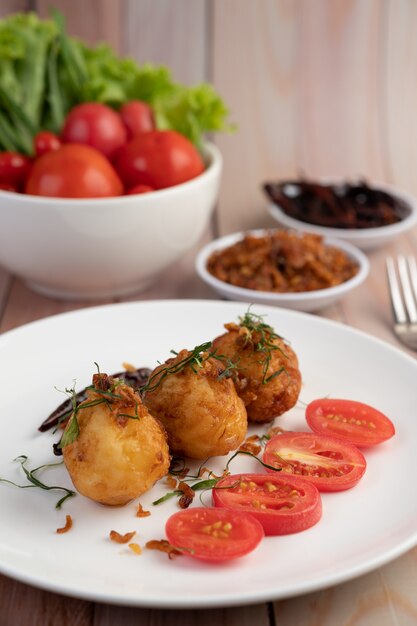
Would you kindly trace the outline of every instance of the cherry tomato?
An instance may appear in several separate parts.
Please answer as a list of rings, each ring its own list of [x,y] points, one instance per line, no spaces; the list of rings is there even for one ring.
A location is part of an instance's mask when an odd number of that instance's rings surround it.
[[[180,511],[171,516],[166,523],[165,530],[169,542],[177,548],[185,549],[186,553],[195,558],[212,561],[223,561],[243,556],[250,552],[257,546],[264,536],[262,525],[253,517],[245,513],[218,508],[199,507]]]
[[[366,447],[381,443],[392,437],[395,433],[394,425],[383,413],[368,405],[355,401],[339,399],[317,399],[309,404],[306,409],[306,420],[310,427],[315,433],[332,436],[352,443],[360,447]]]
[[[127,193],[128,195],[148,193],[149,192],[153,192],[154,188],[148,185],[140,184],[139,184],[128,190]]]
[[[7,183],[0,183],[0,190],[12,192],[16,192],[18,191],[16,187]]]
[[[115,167],[127,188],[140,184],[150,185],[156,189],[160,189],[180,184],[197,176],[204,171],[204,164],[198,152],[191,142],[183,136],[175,131],[160,131],[154,130],[138,135],[118,151],[114,163]]]
[[[281,535],[299,532],[311,527],[321,519],[322,507],[319,491],[312,483],[288,474],[276,473],[275,475],[259,474],[250,474],[230,475],[219,481],[212,492],[215,506],[246,512],[255,517],[262,525],[266,535]]]
[[[51,151],[58,150],[61,146],[61,142],[59,138],[54,133],[47,131],[41,131],[35,136],[34,141],[34,145],[36,156],[39,157]]]
[[[121,146],[125,144],[127,140],[127,131],[119,114],[109,107],[103,104],[90,102],[78,105],[72,109],[66,118],[62,132],[62,141],[65,143],[74,143],[85,144],[95,148],[101,152],[107,157],[111,158]]]
[[[0,183],[10,185],[16,189],[22,187],[26,181],[32,166],[31,158],[21,154],[13,152],[0,152]]]
[[[129,139],[130,139],[141,133],[155,129],[155,125],[152,110],[150,106],[144,102],[136,100],[125,103],[121,108],[119,112],[127,130]]]
[[[339,491],[351,488],[360,480],[366,469],[366,460],[360,451],[352,444],[331,437],[302,432],[287,432],[270,439],[265,448],[263,459],[265,463],[290,474],[295,474],[306,480],[310,481],[321,491]],[[268,468],[267,472],[275,472]]]
[[[26,186],[26,193],[35,195],[56,197],[81,198],[117,196],[123,194],[123,186],[117,174],[108,160],[99,152],[91,147],[73,144],[68,144],[55,151],[48,153],[36,160],[34,164]]]

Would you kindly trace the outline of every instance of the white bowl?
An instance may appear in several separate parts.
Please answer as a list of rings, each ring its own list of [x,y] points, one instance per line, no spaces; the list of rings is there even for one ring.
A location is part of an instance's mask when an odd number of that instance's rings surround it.
[[[70,299],[88,299],[127,295],[145,288],[155,279],[158,274],[176,261],[199,240],[207,224],[218,195],[222,166],[222,155],[214,145],[207,144],[204,151],[207,168],[201,175],[183,184],[146,194],[96,199],[74,199],[48,198],[0,191],[0,265],[21,277],[34,289],[48,296]]]
[[[259,291],[235,286],[218,279],[207,271],[207,261],[211,254],[227,248],[239,241],[246,235],[262,236],[272,231],[262,229],[231,234],[215,240],[204,247],[199,253],[196,260],[196,270],[201,279],[226,299],[240,301],[277,306],[307,312],[316,311],[332,304],[362,283],[367,278],[369,271],[369,262],[365,254],[349,243],[334,239],[325,239],[324,244],[340,249],[358,264],[359,269],[356,275],[347,281],[336,286],[319,290],[293,293],[278,293]]]
[[[407,216],[399,222],[391,225],[371,228],[355,229],[348,229],[319,226],[302,221],[289,216],[282,210],[280,206],[272,201],[268,203],[268,210],[272,217],[281,225],[291,229],[301,230],[305,232],[320,234],[324,237],[332,237],[349,242],[363,250],[371,250],[385,245],[396,237],[412,228],[417,222],[417,202],[413,196],[405,192],[401,191],[390,185],[381,183],[372,183],[372,188],[380,189],[397,197],[407,205],[409,212]],[[336,184],[345,183],[346,181],[325,178],[317,180],[319,183],[328,184]]]

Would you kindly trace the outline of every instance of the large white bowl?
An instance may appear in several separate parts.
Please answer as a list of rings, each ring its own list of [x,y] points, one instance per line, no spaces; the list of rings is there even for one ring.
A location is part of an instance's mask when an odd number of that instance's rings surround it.
[[[342,250],[359,265],[359,270],[355,276],[341,284],[333,287],[311,291],[292,293],[280,293],[260,291],[238,287],[225,282],[213,276],[207,269],[207,262],[211,254],[229,247],[241,240],[245,235],[262,236],[271,232],[263,229],[236,233],[217,239],[205,246],[199,253],[196,260],[196,270],[201,279],[225,299],[277,306],[307,312],[311,312],[319,310],[334,303],[347,293],[362,284],[369,274],[369,262],[365,254],[354,246],[346,242],[334,239],[324,239],[325,244]]]
[[[176,261],[199,240],[206,226],[217,199],[222,167],[222,157],[215,145],[207,144],[204,151],[207,167],[203,174],[183,184],[146,194],[96,199],[76,199],[46,198],[0,191],[0,263],[11,272],[21,277],[34,289],[46,295],[70,299],[88,299],[127,295],[145,288],[154,280],[158,274]]]
[[[279,205],[271,201],[267,205],[270,215],[281,225],[287,228],[318,234],[324,237],[332,237],[349,242],[361,249],[366,251],[378,248],[388,243],[399,235],[404,233],[417,224],[417,204],[416,200],[413,196],[390,185],[381,183],[372,183],[372,187],[385,191],[393,196],[396,196],[406,204],[409,212],[407,216],[399,222],[391,225],[370,228],[356,229],[348,229],[327,227],[311,224],[294,218],[287,215]],[[343,183],[347,181],[326,178],[317,181],[324,184],[334,184]]]

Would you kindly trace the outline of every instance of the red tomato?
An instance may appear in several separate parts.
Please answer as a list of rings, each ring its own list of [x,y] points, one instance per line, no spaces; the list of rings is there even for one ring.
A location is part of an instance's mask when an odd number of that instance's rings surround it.
[[[204,171],[204,164],[198,152],[191,142],[183,136],[175,131],[159,131],[155,130],[138,135],[118,151],[114,163],[117,170],[127,188],[140,184],[150,185],[156,189],[160,189],[180,184],[197,176]]]
[[[59,138],[54,133],[47,131],[41,131],[35,136],[34,141],[34,145],[36,156],[39,157],[51,151],[58,150],[61,146],[61,142]]]
[[[10,185],[16,189],[22,187],[25,183],[31,169],[32,163],[29,157],[15,152],[0,152],[0,183]]]
[[[281,535],[299,532],[311,527],[321,519],[322,507],[319,491],[313,484],[298,477],[278,473],[274,475],[260,474],[250,474],[230,475],[218,482],[212,493],[215,506],[228,508],[239,512],[243,511],[252,515],[262,524],[266,535]]]
[[[116,196],[123,194],[123,186],[117,174],[108,160],[99,152],[91,147],[73,144],[68,144],[55,151],[46,154],[38,159],[34,164],[26,186],[26,193],[41,196],[76,198],[86,198]]]
[[[149,192],[153,192],[154,188],[148,185],[140,184],[132,188],[127,191],[128,195],[148,193]]]
[[[155,125],[152,110],[150,106],[144,102],[136,100],[125,103],[121,108],[119,112],[127,130],[129,139],[130,139],[141,133],[155,129]]]
[[[354,401],[338,399],[317,399],[309,404],[306,409],[306,420],[310,427],[315,433],[332,436],[352,443],[360,447],[370,446],[381,443],[392,437],[395,433],[394,425],[385,415],[369,405]]]
[[[263,462],[289,474],[295,474],[306,480],[310,481],[321,491],[339,491],[351,488],[360,480],[366,469],[366,460],[360,451],[352,444],[330,437],[302,432],[287,432],[270,439],[265,448]],[[268,473],[275,471],[267,468]]]
[[[17,191],[16,187],[7,183],[0,183],[0,190],[2,190],[12,192],[17,192]]]
[[[253,550],[263,538],[264,532],[261,524],[253,517],[245,513],[237,512],[219,508],[198,507],[179,511],[169,518],[165,527],[166,534],[169,542],[177,548],[184,548],[190,556],[200,559],[212,561],[223,561],[243,556]]]
[[[85,144],[95,148],[110,158],[127,140],[127,131],[123,123],[119,114],[109,107],[103,104],[90,102],[81,104],[72,109],[66,118],[62,134],[62,141],[65,143],[74,143]]]

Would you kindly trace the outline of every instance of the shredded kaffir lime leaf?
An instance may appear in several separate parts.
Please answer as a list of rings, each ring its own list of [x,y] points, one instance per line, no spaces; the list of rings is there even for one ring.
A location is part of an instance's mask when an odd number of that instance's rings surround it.
[[[286,358],[288,358],[282,348],[273,341],[277,339],[282,340],[284,339],[276,333],[272,327],[264,322],[264,316],[255,314],[251,312],[250,307],[244,316],[239,316],[239,324],[241,328],[245,328],[248,332],[246,342],[252,341],[255,352],[259,352],[262,356],[260,363],[263,363],[262,374],[263,372],[262,384],[266,384],[287,370],[283,366],[268,376],[268,372],[274,351],[278,351]]]
[[[30,484],[24,485],[20,485],[7,479],[0,478],[0,482],[13,485],[13,486],[24,489],[37,487],[44,490],[56,490],[63,491],[66,495],[59,499],[55,506],[56,509],[60,509],[62,505],[67,499],[76,495],[75,491],[59,486],[53,486],[47,485],[39,480],[39,479],[35,474],[43,469],[55,467],[62,465],[63,463],[61,462],[49,464],[44,464],[36,468],[29,470],[26,466],[28,459],[27,455],[22,455],[13,460],[19,462],[24,473],[27,479]]]
[[[187,356],[177,362],[170,365],[166,364],[150,376],[147,383],[141,388],[141,393],[152,392],[156,390],[167,376],[179,373],[189,366],[195,374],[203,367],[203,363],[213,357],[224,365],[224,370],[218,376],[218,380],[232,376],[233,369],[237,369],[237,365],[225,355],[218,354],[216,350],[210,350],[213,342],[209,341],[194,347]],[[178,353],[172,349],[171,351],[176,357]]]
[[[121,385],[127,385],[124,381],[119,380],[100,373],[97,363],[98,373],[97,383],[86,388],[87,391],[91,390],[100,397],[90,401],[83,400],[80,404],[77,400],[77,395],[75,391],[75,386],[64,391],[70,396],[72,408],[72,412],[66,428],[59,444],[61,449],[77,440],[80,432],[78,420],[78,414],[80,410],[96,406],[102,404],[106,404],[109,408],[114,403],[124,400],[123,394],[117,392]],[[116,414],[116,418],[127,418],[135,420],[139,420],[139,403],[135,400],[134,405],[135,411],[133,415],[125,412],[120,412]],[[101,388],[99,385],[102,379],[110,388]]]

